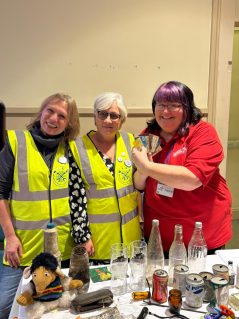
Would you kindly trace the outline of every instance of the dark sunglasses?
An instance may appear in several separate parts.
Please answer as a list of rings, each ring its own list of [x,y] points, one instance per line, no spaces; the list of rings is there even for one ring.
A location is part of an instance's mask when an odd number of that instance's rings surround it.
[[[110,116],[110,119],[113,120],[117,120],[121,118],[121,115],[117,113],[113,112],[99,111],[98,110],[98,115],[99,119],[104,120]]]

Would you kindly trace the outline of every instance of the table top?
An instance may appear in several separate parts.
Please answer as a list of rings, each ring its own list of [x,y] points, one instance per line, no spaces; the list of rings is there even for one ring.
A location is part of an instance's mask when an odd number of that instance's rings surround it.
[[[168,309],[167,303],[158,306],[151,305],[149,306],[142,301],[132,301],[131,295],[132,293],[129,289],[128,292],[121,296],[115,296],[112,306],[117,306],[123,318],[128,319],[132,319],[137,318],[143,307],[147,306],[150,312],[162,316],[172,316]],[[45,319],[78,319],[79,315],[73,314],[68,310],[55,310],[45,314],[40,318]],[[198,308],[194,311],[186,306],[183,299],[183,304],[180,313],[181,314],[191,319],[196,319],[203,318],[203,312],[206,313],[206,308],[208,304],[204,303],[201,308]],[[220,255],[216,254],[207,256],[207,269],[205,270],[212,272],[212,265],[219,263],[227,264]],[[16,301],[14,301],[10,317],[12,319],[15,315],[19,319],[26,319],[25,308],[17,305]],[[103,288],[110,288],[110,280],[107,281],[94,283],[91,280],[89,291],[92,291]],[[99,310],[80,314],[81,319],[86,318],[90,318],[98,315],[102,313],[102,310]],[[27,280],[23,279],[19,286],[17,296],[21,291],[23,286],[27,284]],[[239,293],[239,289],[234,288],[230,290],[230,294],[235,292]],[[156,317],[148,313],[147,319],[155,318]],[[234,249],[234,256],[239,256],[239,249],[236,253]],[[239,311],[234,311],[237,318],[239,318]],[[183,308],[187,309],[189,310],[183,310]],[[170,285],[168,289],[171,289]],[[167,271],[167,266],[165,268]],[[64,270],[67,272],[69,270]]]

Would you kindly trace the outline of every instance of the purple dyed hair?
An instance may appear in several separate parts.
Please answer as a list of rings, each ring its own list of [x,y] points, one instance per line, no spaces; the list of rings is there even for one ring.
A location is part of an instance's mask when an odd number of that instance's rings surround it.
[[[175,102],[179,103],[183,106],[184,114],[184,118],[181,124],[178,129],[178,134],[181,136],[187,135],[190,124],[194,124],[198,123],[203,116],[199,108],[198,109],[195,105],[193,93],[189,87],[182,83],[175,81],[170,81],[165,83],[164,83],[158,88],[153,97],[152,104],[152,110],[155,115],[155,108],[157,103],[168,102]],[[154,118],[148,122],[147,121],[148,128],[154,131],[158,130],[160,128],[155,118]]]

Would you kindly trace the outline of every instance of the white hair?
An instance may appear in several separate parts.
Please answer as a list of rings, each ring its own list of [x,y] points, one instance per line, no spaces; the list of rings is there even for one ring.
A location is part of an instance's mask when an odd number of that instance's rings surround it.
[[[123,96],[121,94],[113,92],[104,92],[97,96],[94,103],[94,113],[97,114],[97,112],[102,110],[106,110],[110,108],[113,102],[116,102],[117,106],[118,107],[120,112],[122,124],[125,121],[127,117],[127,108],[124,102]]]

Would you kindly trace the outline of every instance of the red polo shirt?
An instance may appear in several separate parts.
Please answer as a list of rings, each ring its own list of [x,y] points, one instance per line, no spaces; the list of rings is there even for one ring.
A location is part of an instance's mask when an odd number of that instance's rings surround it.
[[[193,232],[195,221],[201,221],[203,225],[203,231],[208,249],[213,249],[221,246],[228,242],[232,236],[231,194],[225,180],[220,174],[219,169],[219,165],[223,159],[223,149],[217,134],[213,126],[206,122],[201,121],[197,124],[190,127],[188,136],[183,137],[175,136],[172,140],[164,145],[162,151],[154,156],[154,162],[185,166],[199,178],[202,183],[202,186],[192,191],[186,191],[178,189],[174,189],[174,193],[172,198],[157,194],[156,191],[158,181],[150,177],[147,179],[144,200],[144,227],[145,237],[149,237],[152,221],[152,219],[159,219],[160,225],[160,230],[164,251],[168,251],[173,240],[174,234],[174,224],[183,224],[183,237],[185,245],[187,246]]]

